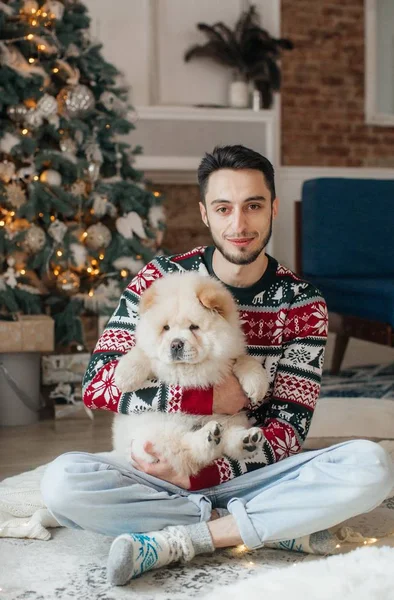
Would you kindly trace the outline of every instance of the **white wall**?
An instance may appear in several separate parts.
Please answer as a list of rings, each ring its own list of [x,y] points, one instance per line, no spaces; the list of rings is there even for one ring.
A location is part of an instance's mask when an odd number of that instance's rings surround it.
[[[273,241],[273,253],[276,258],[291,269],[295,268],[295,238],[294,215],[294,202],[301,198],[301,190],[304,181],[319,177],[337,177],[360,178],[393,179],[394,173],[393,169],[351,168],[309,167],[282,167],[277,170],[276,177],[277,194],[279,198],[279,213],[275,223]],[[353,365],[386,363],[394,361],[394,349],[379,345],[352,339],[344,358],[344,367]],[[331,362],[334,340],[334,336],[330,334],[327,349],[325,363],[327,367]]]
[[[184,53],[191,45],[205,43],[208,39],[196,29],[197,22],[204,22],[210,25],[220,20],[232,28],[248,1],[244,0],[85,0],[92,20],[92,32],[103,44],[104,56],[123,71],[126,81],[132,88],[132,102],[136,105],[192,105],[200,103],[227,104],[227,92],[231,74],[230,70],[209,61],[197,60],[185,63],[183,59]],[[273,35],[279,34],[280,0],[254,0],[259,11],[262,25]]]

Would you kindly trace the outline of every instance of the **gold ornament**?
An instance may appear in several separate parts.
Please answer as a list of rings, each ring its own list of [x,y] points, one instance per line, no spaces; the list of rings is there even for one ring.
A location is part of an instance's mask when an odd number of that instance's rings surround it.
[[[101,223],[97,223],[88,227],[86,236],[85,241],[86,245],[92,250],[98,250],[102,248],[106,248],[110,243],[112,238],[110,230],[106,226]]]
[[[35,253],[40,251],[44,247],[46,239],[45,232],[39,227],[34,224],[30,226],[25,235],[23,246],[25,250]]]
[[[67,86],[60,91],[57,98],[59,109],[59,113],[68,118],[84,118],[94,109],[95,103],[95,99],[93,94],[87,86],[80,84]]]
[[[60,186],[62,182],[61,174],[53,169],[49,169],[43,171],[40,176],[40,181],[49,185],[58,186]]]
[[[57,289],[62,292],[69,296],[76,294],[79,290],[80,284],[80,280],[79,276],[74,273],[70,270],[67,270],[57,276],[56,285]]]
[[[24,189],[19,185],[15,182],[10,182],[6,189],[8,203],[9,202],[14,208],[19,209],[26,201],[26,194]]]

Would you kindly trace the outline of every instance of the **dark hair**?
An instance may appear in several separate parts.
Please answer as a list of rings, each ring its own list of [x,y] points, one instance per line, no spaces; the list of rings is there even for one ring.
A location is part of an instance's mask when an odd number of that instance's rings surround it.
[[[206,153],[204,157],[201,161],[197,172],[202,202],[205,204],[205,198],[209,177],[212,173],[221,169],[233,169],[237,170],[246,169],[254,169],[263,173],[268,188],[271,194],[271,202],[275,199],[276,195],[275,189],[274,172],[273,166],[269,160],[260,154],[252,150],[241,145],[229,145],[227,146],[219,146],[215,147],[212,153]]]

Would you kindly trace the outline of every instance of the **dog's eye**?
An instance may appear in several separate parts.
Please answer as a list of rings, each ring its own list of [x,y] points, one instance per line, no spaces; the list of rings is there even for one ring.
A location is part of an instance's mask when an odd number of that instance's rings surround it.
[[[164,324],[163,329],[167,331],[170,330],[170,326],[167,324],[168,325],[165,325]]]
[[[190,330],[195,330],[199,329],[199,326],[194,324],[191,324],[190,326]]]

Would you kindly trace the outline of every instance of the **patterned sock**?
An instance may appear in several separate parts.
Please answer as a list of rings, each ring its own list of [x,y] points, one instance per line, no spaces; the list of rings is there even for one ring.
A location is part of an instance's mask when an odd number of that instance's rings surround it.
[[[302,537],[290,540],[286,540],[275,542],[265,542],[264,547],[274,548],[299,552],[322,555],[333,554],[339,541],[337,537],[328,530],[323,530]]]
[[[110,549],[107,566],[107,578],[112,585],[125,585],[131,580],[151,569],[156,569],[177,561],[191,561],[196,554],[213,552],[214,548],[207,524],[204,522],[189,526],[171,526],[159,531],[142,534],[123,534],[117,537],[113,542]]]

